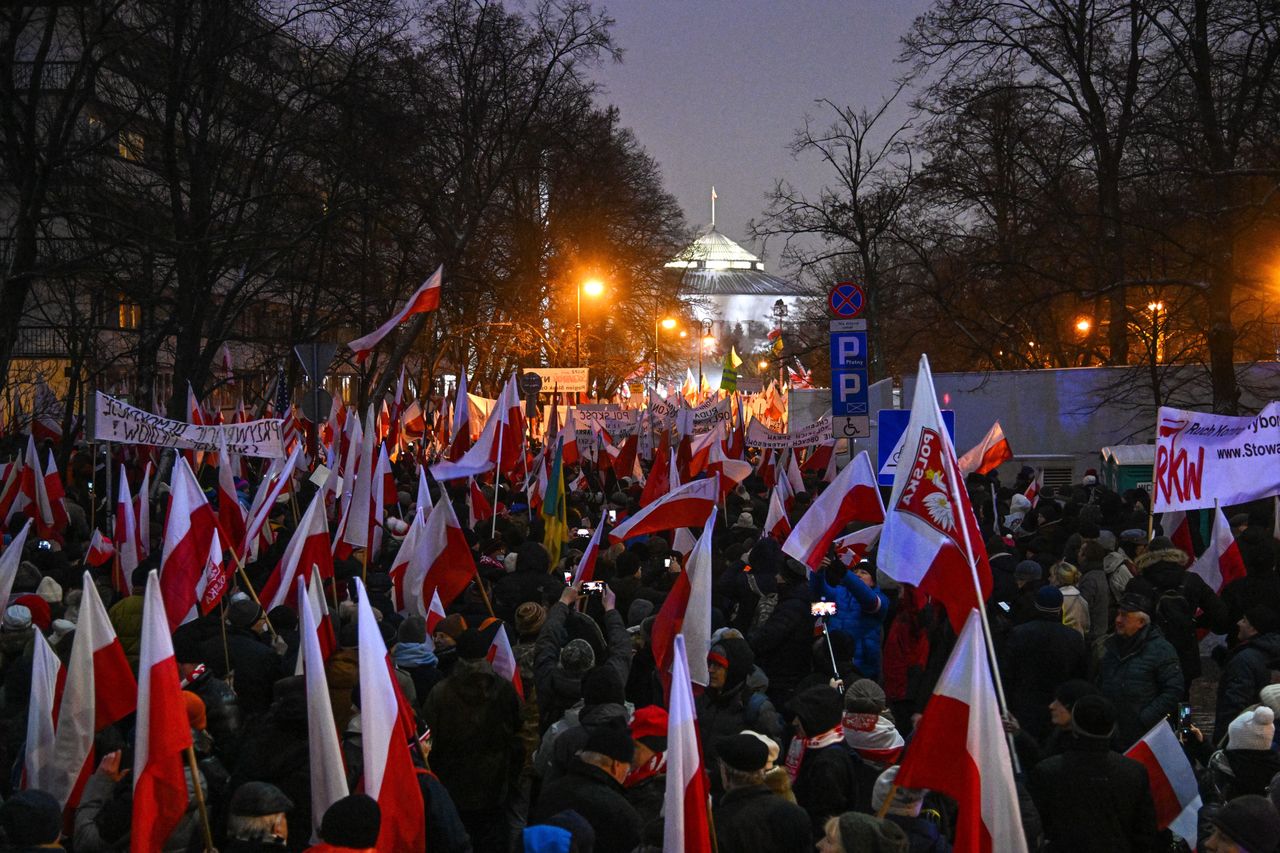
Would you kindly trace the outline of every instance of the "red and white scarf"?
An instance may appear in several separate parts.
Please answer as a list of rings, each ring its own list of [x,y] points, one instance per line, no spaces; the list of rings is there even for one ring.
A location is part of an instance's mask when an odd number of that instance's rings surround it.
[[[838,725],[832,729],[815,736],[806,738],[796,737],[791,741],[785,761],[785,767],[793,784],[798,775],[804,756],[808,750],[824,748],[840,742],[843,737],[843,725]]]
[[[887,767],[896,763],[904,745],[904,739],[890,720],[876,713],[861,713],[845,712],[842,721],[844,742],[864,760],[881,767]]]

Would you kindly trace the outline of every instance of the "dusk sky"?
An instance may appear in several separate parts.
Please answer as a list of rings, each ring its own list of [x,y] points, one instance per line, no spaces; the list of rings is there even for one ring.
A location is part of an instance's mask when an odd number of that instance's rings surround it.
[[[900,50],[899,40],[916,16],[931,6],[929,0],[617,0],[606,7],[616,21],[615,38],[626,52],[622,63],[605,65],[596,76],[608,90],[602,98],[620,107],[623,124],[633,129],[648,152],[661,163],[666,186],[680,201],[690,224],[701,228],[710,222],[710,186],[717,187],[717,228],[746,246],[746,222],[761,216],[774,181],[783,177],[812,194],[831,178],[814,158],[796,161],[787,148],[806,113],[826,124],[831,114],[813,101],[822,97],[860,109],[878,106],[905,69],[894,62]],[[766,258],[768,269],[778,272],[781,243],[770,241]]]

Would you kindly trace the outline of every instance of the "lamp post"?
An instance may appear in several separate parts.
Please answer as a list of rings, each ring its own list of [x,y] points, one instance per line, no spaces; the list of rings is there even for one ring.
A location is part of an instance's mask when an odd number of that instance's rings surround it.
[[[582,296],[584,289],[589,297],[598,297],[603,293],[604,285],[600,280],[593,278],[580,283],[577,287],[575,337],[575,367],[581,367],[581,308]]]
[[[660,327],[668,330],[674,329],[676,325],[676,319],[669,317],[659,320],[655,315],[654,336],[654,369],[653,386],[655,393],[659,382],[659,331]]]

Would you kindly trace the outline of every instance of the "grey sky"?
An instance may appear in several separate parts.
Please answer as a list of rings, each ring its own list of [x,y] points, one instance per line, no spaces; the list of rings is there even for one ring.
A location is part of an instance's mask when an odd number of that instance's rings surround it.
[[[626,52],[622,63],[604,66],[596,76],[608,91],[604,98],[620,107],[623,124],[634,129],[643,145],[662,165],[666,186],[677,196],[691,224],[706,225],[710,218],[710,188],[714,183],[718,195],[716,225],[728,236],[746,243],[746,222],[760,216],[775,178],[787,178],[807,192],[816,191],[828,179],[823,166],[812,159],[795,161],[786,149],[806,113],[821,118],[817,97],[861,108],[877,107],[904,69],[895,63],[901,38],[916,15],[929,8],[931,0],[615,0],[606,7],[617,22],[615,36]],[[776,271],[780,246],[770,243],[766,262]]]

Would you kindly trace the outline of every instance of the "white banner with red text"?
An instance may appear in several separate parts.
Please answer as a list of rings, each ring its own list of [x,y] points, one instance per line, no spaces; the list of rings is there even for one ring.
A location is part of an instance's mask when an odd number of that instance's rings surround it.
[[[1209,508],[1217,504],[1224,507],[1280,494],[1280,403],[1271,402],[1257,416],[1237,417],[1161,407],[1158,414],[1156,451],[1153,475],[1153,512]]]

